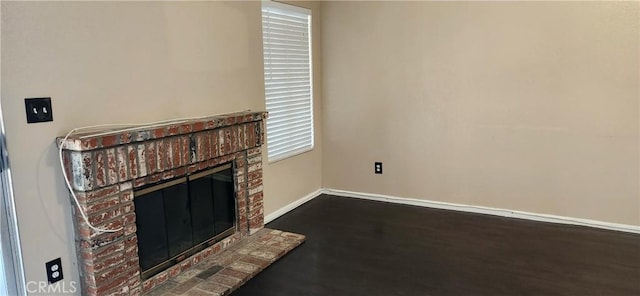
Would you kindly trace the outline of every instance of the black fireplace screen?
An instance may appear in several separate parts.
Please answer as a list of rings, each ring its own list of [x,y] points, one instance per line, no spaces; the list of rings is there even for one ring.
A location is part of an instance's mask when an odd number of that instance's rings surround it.
[[[179,262],[185,258],[209,246],[234,232],[234,225],[236,220],[235,197],[232,164],[226,164],[213,169],[201,172],[182,178],[140,189],[135,192],[135,204],[139,259],[142,272],[142,278],[146,279]]]

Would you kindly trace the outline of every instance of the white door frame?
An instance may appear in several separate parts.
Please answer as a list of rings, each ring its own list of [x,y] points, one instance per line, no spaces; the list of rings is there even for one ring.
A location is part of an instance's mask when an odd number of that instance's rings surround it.
[[[27,295],[22,254],[20,246],[20,242],[13,189],[9,159],[6,147],[4,123],[2,114],[1,103],[0,104],[0,208],[0,295]]]

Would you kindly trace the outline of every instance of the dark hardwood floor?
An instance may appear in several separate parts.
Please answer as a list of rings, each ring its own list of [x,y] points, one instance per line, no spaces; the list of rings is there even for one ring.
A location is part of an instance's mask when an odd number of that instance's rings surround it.
[[[563,225],[386,203],[323,195],[268,224],[268,227],[307,235],[306,242],[235,291],[232,296],[259,295],[535,295],[640,295],[640,235],[584,227]]]

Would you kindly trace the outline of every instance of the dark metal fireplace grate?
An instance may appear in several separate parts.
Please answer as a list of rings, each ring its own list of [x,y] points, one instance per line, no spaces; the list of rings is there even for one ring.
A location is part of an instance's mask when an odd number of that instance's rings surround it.
[[[236,218],[236,210],[235,195],[232,164],[228,163],[215,168],[159,184],[145,187],[134,192],[138,246],[142,278],[146,279],[158,273],[230,235],[235,232]]]

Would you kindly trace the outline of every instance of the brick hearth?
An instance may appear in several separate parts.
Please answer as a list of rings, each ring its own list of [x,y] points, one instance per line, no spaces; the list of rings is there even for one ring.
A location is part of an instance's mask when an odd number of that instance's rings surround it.
[[[305,236],[271,229],[264,228],[256,233],[240,241],[236,244],[217,255],[204,260],[199,264],[191,268],[187,271],[152,290],[145,296],[190,296],[194,295],[207,296],[215,296],[228,295],[258,273],[299,245],[305,240]]]
[[[83,295],[139,295],[175,278],[185,271],[236,243],[240,240],[262,229],[264,217],[263,207],[261,146],[264,141],[264,128],[265,112],[241,112],[193,120],[159,124],[150,126],[74,134],[63,143],[59,139],[58,144],[63,146],[63,160],[72,188],[93,225],[100,228],[123,229],[114,233],[97,233],[89,228],[73,207],[77,248]],[[236,233],[145,281],[141,280],[138,256],[133,189],[178,177],[233,161],[237,209]]]

